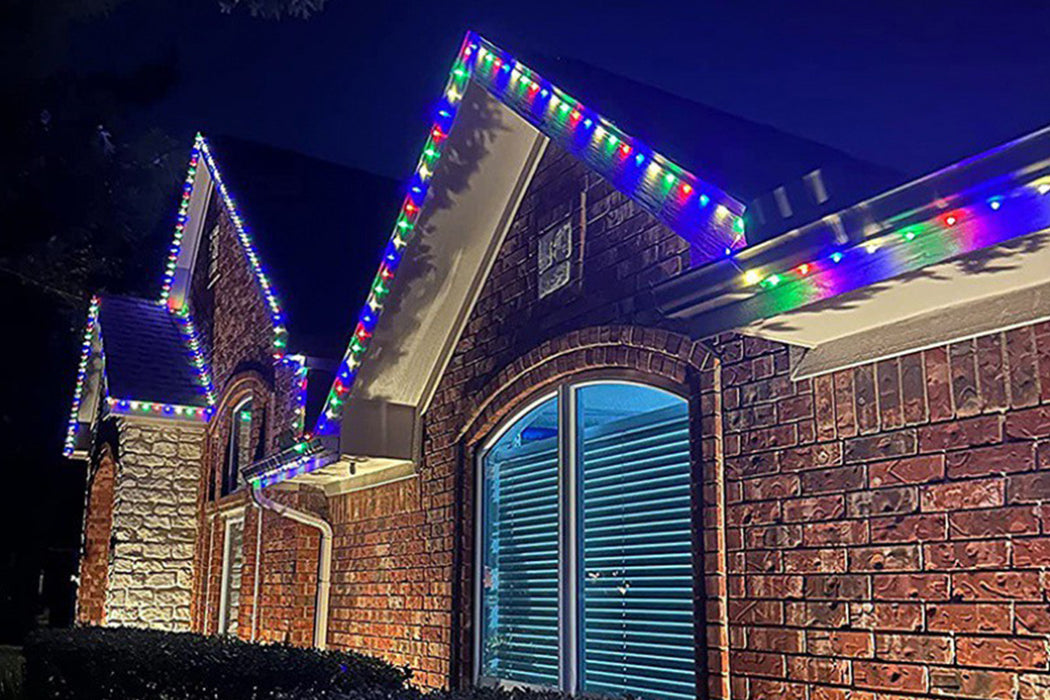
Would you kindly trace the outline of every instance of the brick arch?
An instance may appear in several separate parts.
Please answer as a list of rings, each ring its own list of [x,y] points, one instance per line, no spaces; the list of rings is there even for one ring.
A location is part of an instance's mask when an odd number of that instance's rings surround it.
[[[706,369],[713,356],[704,345],[683,335],[664,330],[624,325],[611,325],[586,328],[568,333],[540,344],[508,364],[492,379],[473,395],[458,437],[467,444],[473,444],[492,431],[502,420],[525,404],[534,395],[569,378],[597,370],[618,370],[650,377],[658,383],[679,387],[687,394],[689,372]]]

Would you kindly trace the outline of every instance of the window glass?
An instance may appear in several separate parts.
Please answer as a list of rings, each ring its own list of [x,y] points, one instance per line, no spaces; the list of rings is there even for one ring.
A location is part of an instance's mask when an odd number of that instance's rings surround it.
[[[232,413],[224,464],[223,477],[221,495],[226,495],[233,492],[242,485],[242,479],[240,473],[241,468],[251,463],[252,429],[253,423],[252,402],[250,398],[239,403]]]
[[[644,698],[695,698],[695,670],[688,407],[686,401],[660,390],[629,384],[603,384],[583,387],[577,391],[577,408],[582,584],[580,605],[582,615],[580,649],[582,690],[589,693],[640,696]]]
[[[481,492],[479,593],[481,604],[479,635],[480,675],[485,679],[529,684],[595,695],[632,696],[654,700],[697,697],[689,415],[687,401],[668,392],[636,384],[605,382],[561,388],[558,394],[519,417],[480,458]],[[559,426],[573,426],[571,432],[559,433]]]
[[[558,576],[559,527],[558,520],[558,416],[556,399],[552,398],[528,412],[511,426],[481,460],[484,477],[481,527],[483,532],[482,563],[481,676],[547,686],[558,684]]]

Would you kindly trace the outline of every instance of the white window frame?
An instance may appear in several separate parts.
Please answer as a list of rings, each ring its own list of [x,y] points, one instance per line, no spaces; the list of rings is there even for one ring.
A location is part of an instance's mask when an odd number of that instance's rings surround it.
[[[644,388],[665,393],[686,402],[691,415],[692,403],[687,396],[660,385],[613,376],[599,375],[594,377],[560,383],[554,392],[546,392],[512,413],[476,451],[473,459],[475,472],[474,582],[473,680],[476,685],[514,689],[549,690],[580,694],[582,651],[579,647],[579,631],[584,609],[580,606],[582,579],[579,573],[580,532],[581,524],[576,506],[581,466],[577,452],[577,391],[589,386],[617,384]],[[481,675],[484,551],[483,512],[485,488],[484,458],[509,429],[530,412],[552,398],[557,398],[559,493],[558,529],[559,533],[559,683],[557,687],[545,686]],[[694,648],[694,653],[699,655],[702,651]],[[698,685],[704,680],[697,678]]]
[[[245,517],[243,511],[225,519],[224,525],[223,560],[221,576],[218,633],[225,636],[229,613],[229,591],[230,581],[229,577],[232,554],[231,545],[231,531],[236,524],[242,528],[242,551],[243,549],[243,537]],[[242,560],[242,575],[244,562]]]

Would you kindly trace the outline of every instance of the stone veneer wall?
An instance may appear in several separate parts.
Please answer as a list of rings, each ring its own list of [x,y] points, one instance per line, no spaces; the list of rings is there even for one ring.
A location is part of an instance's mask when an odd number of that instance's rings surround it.
[[[130,420],[123,420],[119,430],[119,452],[115,477],[112,534],[105,617],[106,624],[187,631],[190,625],[190,605],[197,509],[198,478],[203,426]]]

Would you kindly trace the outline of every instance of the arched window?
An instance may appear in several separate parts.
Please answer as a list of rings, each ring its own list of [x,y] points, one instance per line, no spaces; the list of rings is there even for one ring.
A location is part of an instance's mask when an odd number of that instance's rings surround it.
[[[221,486],[221,495],[225,496],[236,490],[241,484],[240,470],[251,462],[252,433],[253,423],[253,398],[249,396],[238,403],[230,414],[230,422],[226,448],[224,455],[224,463]]]
[[[596,382],[563,387],[525,411],[486,444],[479,457],[478,603],[477,662],[479,681],[552,687],[571,692],[635,696],[652,699],[697,697],[691,506],[691,471],[688,403],[681,397],[653,387],[624,382]]]

